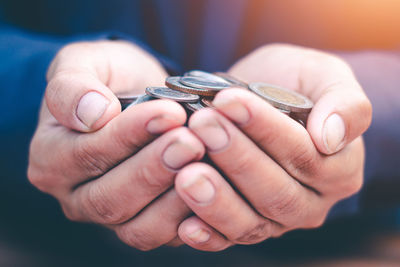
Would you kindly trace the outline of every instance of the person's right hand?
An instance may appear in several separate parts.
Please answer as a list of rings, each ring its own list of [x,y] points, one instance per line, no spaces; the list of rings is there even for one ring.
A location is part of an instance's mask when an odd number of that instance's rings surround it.
[[[190,211],[172,188],[176,171],[188,163],[201,159],[204,153],[204,146],[191,132],[182,126],[186,120],[186,114],[183,108],[175,102],[162,100],[152,101],[128,108],[122,114],[119,102],[115,95],[132,89],[141,94],[146,86],[161,85],[167,74],[153,57],[134,45],[124,42],[100,42],[72,44],[61,50],[53,61],[48,72],[48,85],[42,106],[39,123],[31,144],[29,162],[28,175],[30,182],[42,191],[50,194],[58,200],[66,216],[71,220],[99,223],[114,230],[121,240],[134,247],[144,250],[151,249],[167,243],[173,244],[179,242],[177,238],[177,228],[181,221],[189,215]]]

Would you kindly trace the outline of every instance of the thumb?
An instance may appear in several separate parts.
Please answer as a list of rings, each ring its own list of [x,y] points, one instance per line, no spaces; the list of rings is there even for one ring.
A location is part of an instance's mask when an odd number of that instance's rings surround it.
[[[121,112],[121,107],[117,98],[111,90],[106,86],[91,72],[79,71],[75,71],[61,72],[54,75],[47,85],[45,98],[48,109],[61,124],[71,129],[83,132],[95,131],[103,126],[109,121]]]
[[[368,128],[371,122],[372,116],[372,108],[368,99],[356,81],[354,81],[349,84],[341,83],[331,86],[322,91],[307,121],[307,129],[319,151],[324,154],[330,155],[339,151],[346,145],[365,132]]]

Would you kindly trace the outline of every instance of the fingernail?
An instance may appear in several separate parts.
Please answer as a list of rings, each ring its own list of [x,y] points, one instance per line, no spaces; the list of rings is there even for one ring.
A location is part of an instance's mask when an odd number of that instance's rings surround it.
[[[233,121],[239,124],[246,124],[250,119],[250,114],[248,110],[243,104],[238,101],[233,99],[221,98],[217,98],[213,101],[213,105],[220,110]]]
[[[210,239],[210,235],[208,231],[203,230],[203,229],[195,227],[194,231],[189,232],[186,236],[192,241],[195,243],[202,243],[206,242]]]
[[[164,164],[168,167],[172,169],[179,169],[181,168],[186,164],[194,160],[200,154],[193,147],[188,144],[177,141],[177,142],[170,144],[165,150],[162,157],[163,157]]]
[[[229,136],[225,130],[222,126],[215,118],[210,117],[205,120],[198,120],[192,123],[191,124],[190,128],[197,134],[199,138],[201,138],[204,143],[210,151],[216,151],[220,150],[224,148],[228,145],[229,140]]]
[[[338,151],[342,148],[344,144],[345,132],[345,125],[343,120],[337,113],[330,115],[325,122],[323,130],[323,134],[324,142],[325,146],[329,153],[334,153]]]
[[[149,133],[154,134],[158,134],[163,133],[172,128],[172,127],[180,124],[178,119],[171,116],[166,115],[162,115],[154,118],[147,123],[146,128]]]
[[[215,190],[213,185],[212,185],[208,179],[203,176],[191,176],[187,178],[182,186],[183,190],[196,202],[199,204],[205,204],[210,203],[213,199],[215,194]]]
[[[79,120],[89,128],[98,120],[100,119],[106,110],[110,102],[110,101],[100,94],[92,91],[86,94],[81,98],[76,111],[77,116]]]

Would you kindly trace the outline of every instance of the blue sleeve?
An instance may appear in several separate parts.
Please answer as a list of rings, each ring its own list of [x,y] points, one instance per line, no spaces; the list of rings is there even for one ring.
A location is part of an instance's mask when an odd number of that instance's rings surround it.
[[[119,33],[105,33],[59,38],[51,36],[35,34],[15,28],[0,24],[0,119],[0,145],[2,152],[0,156],[0,165],[3,176],[0,183],[26,183],[26,169],[29,143],[36,126],[39,109],[46,85],[45,75],[49,64],[60,48],[71,42],[107,39],[124,39],[135,43],[157,57],[166,68],[170,70],[178,69],[174,64],[139,41]]]
[[[49,63],[56,53],[65,43],[65,41],[47,36],[41,36],[32,34],[16,29],[2,25],[0,25],[0,115],[0,139],[2,151],[0,155],[1,168],[4,175],[0,182],[3,184],[25,182],[25,172],[26,168],[29,142],[35,128],[40,104],[46,84],[45,75]]]

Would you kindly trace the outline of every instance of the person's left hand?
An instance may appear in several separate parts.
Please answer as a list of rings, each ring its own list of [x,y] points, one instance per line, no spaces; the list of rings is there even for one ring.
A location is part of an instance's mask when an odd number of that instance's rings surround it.
[[[299,91],[312,99],[315,105],[308,119],[307,129],[289,117],[281,113],[256,95],[241,89],[226,90],[218,94],[213,103],[217,110],[205,109],[193,114],[188,125],[207,147],[209,157],[220,171],[204,163],[193,163],[180,171],[175,182],[176,192],[196,214],[181,223],[178,234],[185,243],[197,249],[212,251],[222,250],[234,244],[254,244],[271,237],[277,237],[292,229],[318,227],[323,223],[330,209],[336,202],[357,192],[361,188],[363,177],[364,149],[361,135],[369,126],[371,119],[371,106],[349,67],[342,61],[334,56],[308,49],[282,45],[272,45],[259,49],[240,61],[229,72],[242,80],[266,82],[283,86]]]

